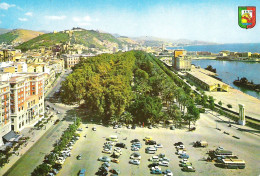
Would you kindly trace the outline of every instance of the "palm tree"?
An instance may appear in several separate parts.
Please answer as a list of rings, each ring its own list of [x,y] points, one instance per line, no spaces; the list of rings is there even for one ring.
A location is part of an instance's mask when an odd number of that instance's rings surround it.
[[[121,120],[125,121],[127,125],[128,124],[131,122],[133,122],[133,116],[130,112],[126,111],[125,111],[121,117]]]
[[[113,125],[114,123],[117,124],[120,118],[118,117],[120,116],[114,115],[112,117],[111,115],[110,121]]]

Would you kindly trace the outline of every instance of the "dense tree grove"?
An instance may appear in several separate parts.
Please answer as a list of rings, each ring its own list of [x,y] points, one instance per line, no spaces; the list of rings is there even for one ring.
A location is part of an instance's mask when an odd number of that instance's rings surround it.
[[[86,59],[82,59],[80,63],[73,69],[73,73],[68,76],[62,84],[61,95],[63,102],[69,104],[77,103],[80,104],[84,103],[90,111],[102,117],[105,122],[111,121],[116,122],[121,121],[127,123],[147,123],[152,124],[162,120],[172,119],[179,123],[183,120],[190,122],[195,121],[199,118],[199,112],[194,103],[193,93],[191,89],[184,84],[182,80],[164,68],[158,60],[153,56],[141,51],[132,51],[130,52],[113,54],[104,54],[94,57]],[[166,105],[166,111],[162,111],[163,105]],[[179,102],[178,107],[174,102]],[[187,120],[186,116],[190,116]]]

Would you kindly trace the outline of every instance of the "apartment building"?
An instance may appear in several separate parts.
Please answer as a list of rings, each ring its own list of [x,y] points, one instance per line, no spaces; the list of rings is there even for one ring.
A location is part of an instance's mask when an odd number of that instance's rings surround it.
[[[68,54],[64,54],[63,56],[62,54],[62,58],[64,59],[65,68],[70,69],[76,65],[77,64],[78,64],[81,58],[85,58],[94,56],[94,55],[78,54],[74,54],[72,55]]]
[[[11,127],[10,112],[10,87],[9,83],[4,83],[0,82],[0,97],[1,101],[0,116],[0,146],[4,144],[3,143],[2,136],[6,135],[7,133],[11,131]]]
[[[10,100],[11,130],[16,131],[20,131],[25,127],[33,125],[39,121],[44,115],[44,73],[17,73],[13,74],[7,73],[1,75],[0,82],[9,83],[10,85]]]

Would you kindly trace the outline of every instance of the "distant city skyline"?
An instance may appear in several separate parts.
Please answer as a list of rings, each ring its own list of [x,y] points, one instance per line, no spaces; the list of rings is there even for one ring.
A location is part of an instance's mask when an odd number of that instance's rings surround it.
[[[73,27],[81,27],[87,29],[101,30],[110,33],[115,33],[129,37],[150,36],[161,38],[174,40],[183,39],[196,40],[220,43],[260,43],[260,38],[258,36],[260,29],[259,23],[260,16],[258,12],[260,1],[254,0],[233,0],[227,1],[221,0],[217,1],[209,0],[190,0],[182,1],[178,0],[174,1],[168,0],[134,0],[130,1],[122,0],[98,0],[94,1],[84,0],[76,0],[78,1],[68,0],[64,1],[60,0],[50,0],[40,1],[18,0],[0,0],[0,24],[1,28],[6,28],[11,29],[20,28],[41,31],[45,30],[47,31],[71,29]],[[256,26],[252,29],[243,29],[238,26],[238,6],[256,6]]]

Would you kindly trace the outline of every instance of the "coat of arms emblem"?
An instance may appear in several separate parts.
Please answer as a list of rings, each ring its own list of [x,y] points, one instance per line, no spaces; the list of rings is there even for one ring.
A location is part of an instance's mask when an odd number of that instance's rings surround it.
[[[238,23],[241,28],[250,29],[248,28],[253,28],[255,26],[256,22],[256,7],[254,6],[239,6],[238,9]]]

